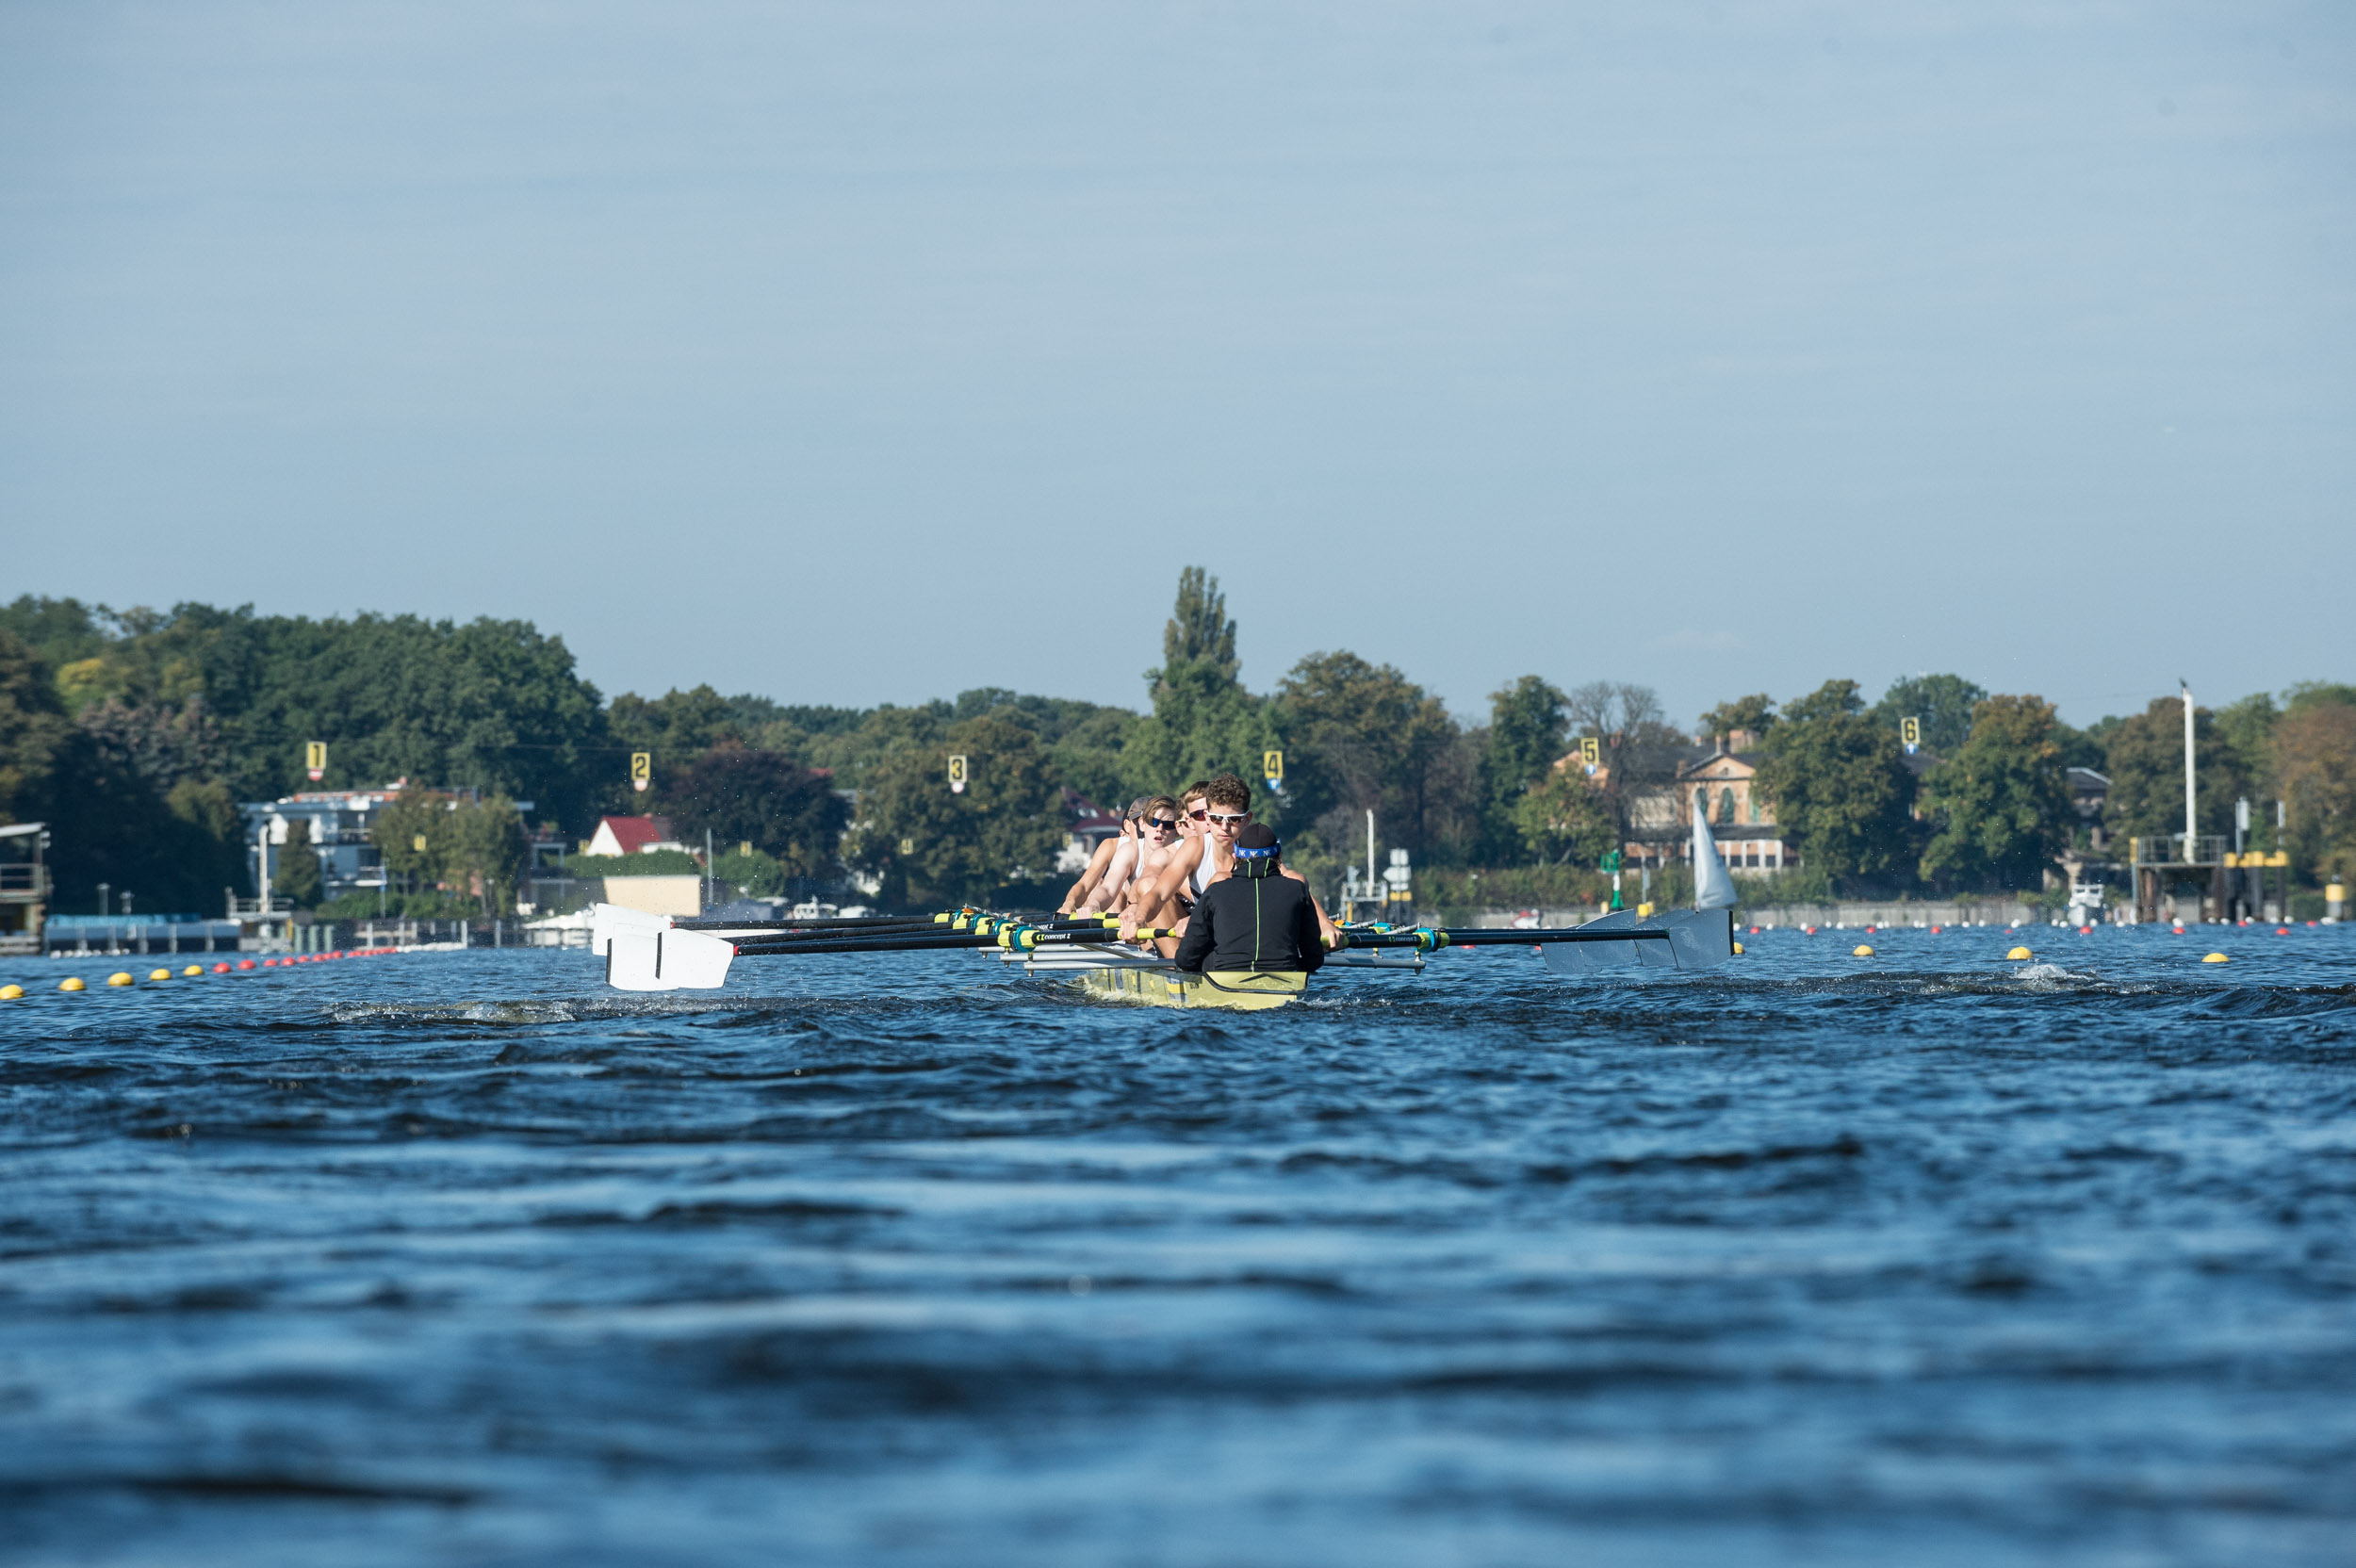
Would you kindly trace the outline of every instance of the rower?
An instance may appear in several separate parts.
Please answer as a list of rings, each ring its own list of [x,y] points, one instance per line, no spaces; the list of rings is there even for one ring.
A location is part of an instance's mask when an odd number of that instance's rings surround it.
[[[1093,895],[1103,887],[1113,886],[1123,891],[1131,877],[1137,855],[1138,835],[1137,822],[1146,806],[1148,798],[1140,796],[1126,807],[1118,834],[1100,842],[1082,876],[1074,883],[1056,910],[1058,915],[1068,915],[1087,909]],[[1093,905],[1096,909],[1105,907],[1109,900]]]
[[[1178,802],[1158,794],[1144,800],[1142,812],[1137,820],[1137,846],[1125,880],[1119,878],[1122,868],[1116,864],[1082,905],[1079,913],[1087,915],[1125,906],[1133,890],[1141,885],[1152,885],[1179,845],[1182,818]]]
[[[1159,877],[1133,897],[1123,914],[1122,937],[1125,941],[1137,927],[1158,926],[1184,934],[1187,909],[1229,873],[1233,846],[1252,817],[1250,786],[1235,775],[1221,775],[1203,787],[1202,803],[1187,813],[1199,827],[1174,853]],[[1312,895],[1309,902],[1329,946],[1338,941],[1333,925]],[[1280,863],[1280,875],[1306,888],[1306,878]],[[1175,951],[1175,939],[1163,939],[1158,945],[1166,957]]]
[[[1234,838],[1230,873],[1211,883],[1198,899],[1174,957],[1178,970],[1188,972],[1250,971],[1308,972],[1319,968],[1326,955],[1318,910],[1304,883],[1282,875],[1281,842],[1267,825],[1252,824]]]

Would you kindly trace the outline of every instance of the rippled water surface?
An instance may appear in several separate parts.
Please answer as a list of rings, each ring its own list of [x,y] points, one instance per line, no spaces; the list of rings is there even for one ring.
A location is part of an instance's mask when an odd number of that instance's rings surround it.
[[[2004,964],[2005,932],[1889,933],[1854,959],[1855,933],[1767,933],[1714,975],[1561,981],[1525,949],[1439,955],[1424,976],[1338,977],[1309,1006],[1256,1016],[1185,1015],[1088,1003],[971,955],[742,961],[726,993],[618,998],[584,954],[412,955],[64,997],[56,981],[108,963],[0,965],[34,994],[0,1009],[0,1548],[22,1562],[1562,1563],[2331,1562],[2356,1554],[2356,938],[2348,930],[2035,933],[2036,963]]]

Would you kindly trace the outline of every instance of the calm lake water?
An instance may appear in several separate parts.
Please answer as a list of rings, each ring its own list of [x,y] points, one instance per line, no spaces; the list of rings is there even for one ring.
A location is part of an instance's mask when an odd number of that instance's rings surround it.
[[[2027,932],[2037,963],[2004,964],[2005,932],[1882,933],[1873,959],[1847,956],[1859,933],[1768,932],[1716,974],[1564,982],[1526,950],[1441,954],[1423,977],[1343,976],[1304,1008],[1241,1018],[1092,1004],[971,955],[743,961],[728,992],[620,999],[585,954],[417,955],[60,997],[56,980],[120,963],[0,964],[35,993],[0,1010],[0,1557],[25,1563],[2335,1563],[2356,1551],[2356,930]]]

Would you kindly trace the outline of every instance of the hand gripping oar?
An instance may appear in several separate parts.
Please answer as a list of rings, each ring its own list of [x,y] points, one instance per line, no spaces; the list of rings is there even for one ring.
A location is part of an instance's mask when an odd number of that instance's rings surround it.
[[[1732,956],[1733,936],[1731,910],[1670,910],[1661,915],[1641,918],[1632,911],[1618,911],[1579,927],[1551,929],[1476,928],[1424,928],[1370,932],[1344,930],[1343,948],[1415,948],[1428,953],[1445,947],[1538,945],[1549,969],[1565,973],[1590,973],[1612,968],[1651,967],[1695,970],[1716,966]]]

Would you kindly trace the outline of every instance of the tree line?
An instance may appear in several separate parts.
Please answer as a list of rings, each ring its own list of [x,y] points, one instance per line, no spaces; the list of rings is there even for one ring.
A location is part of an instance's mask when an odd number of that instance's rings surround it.
[[[1695,730],[1673,724],[1649,687],[1604,680],[1564,686],[1527,674],[1494,692],[1482,722],[1466,723],[1399,669],[1341,649],[1303,657],[1266,693],[1243,685],[1236,629],[1215,578],[1186,568],[1140,710],[988,688],[909,707],[799,706],[711,688],[607,698],[580,676],[563,641],[524,622],[368,615],[316,620],[186,604],[164,613],[26,596],[0,609],[0,814],[53,823],[60,910],[93,907],[97,882],[141,889],[143,907],[214,907],[224,885],[253,890],[236,803],[408,779],[412,796],[377,835],[388,866],[412,896],[511,901],[530,825],[583,840],[600,814],[658,811],[694,846],[711,834],[721,879],[765,893],[823,887],[853,869],[878,879],[882,902],[911,906],[1048,886],[1073,795],[1108,805],[1224,771],[1246,777],[1296,864],[1325,884],[1363,857],[1365,811],[1374,810],[1383,846],[1409,849],[1422,882],[1461,900],[1567,901],[1595,890],[1598,857],[1627,838],[1702,736],[1752,736],[1761,793],[1803,862],[1778,883],[1789,895],[2032,890],[2078,831],[2064,770],[2090,766],[2111,777],[2103,825],[2122,836],[2181,827],[2181,710],[2173,698],[2075,730],[2035,694],[1993,694],[1953,674],[1898,679],[1873,703],[1845,678],[1784,704],[1759,693],[1713,707]],[[2203,831],[2228,831],[2236,798],[2289,803],[2282,846],[2307,880],[2356,871],[2356,688],[2313,684],[2199,714]],[[1897,734],[1902,717],[1920,717],[1928,769],[1907,767]],[[1602,764],[1594,775],[1557,763],[1591,737]],[[303,743],[329,743],[328,778],[305,779]],[[943,771],[953,752],[970,758],[971,787],[952,794]],[[1286,758],[1282,791],[1262,784],[1259,761],[1271,749]],[[631,753],[652,756],[653,788],[630,789]],[[2276,847],[2268,809],[2258,846]]]

